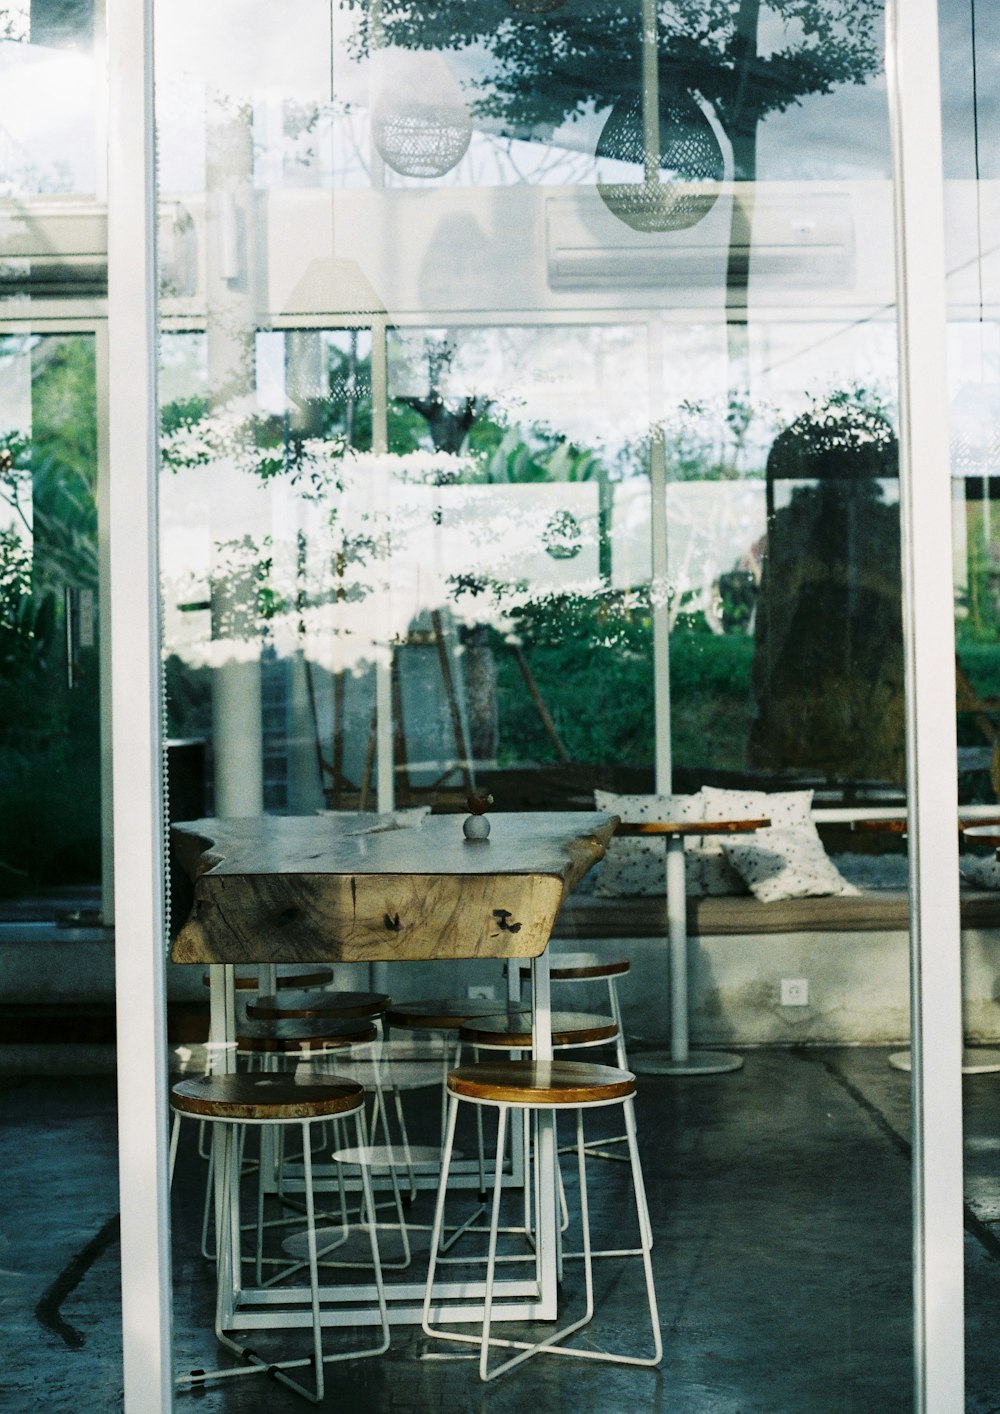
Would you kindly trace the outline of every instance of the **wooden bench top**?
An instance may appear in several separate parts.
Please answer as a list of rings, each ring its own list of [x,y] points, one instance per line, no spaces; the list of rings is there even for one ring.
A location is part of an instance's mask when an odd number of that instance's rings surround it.
[[[854,895],[814,897],[763,904],[751,895],[689,897],[687,901],[688,932],[695,936],[812,933],[890,932],[908,928],[909,900],[905,890],[874,890]],[[588,895],[567,899],[556,922],[552,937],[560,942],[652,937],[667,938],[666,906],[664,897],[605,898]],[[964,929],[1000,929],[1000,892],[969,889],[960,894],[961,923]]]

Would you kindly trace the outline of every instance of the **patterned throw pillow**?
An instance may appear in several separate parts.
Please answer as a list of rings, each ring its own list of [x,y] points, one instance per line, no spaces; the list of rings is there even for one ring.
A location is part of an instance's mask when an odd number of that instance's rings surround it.
[[[661,838],[615,837],[597,872],[594,894],[601,897],[662,896],[665,892],[665,841]],[[595,794],[595,808],[617,814],[624,822],[663,821],[683,822],[704,819],[701,795],[620,795],[598,790]],[[729,865],[720,849],[708,857],[701,847],[702,836],[690,836],[685,841],[686,894],[691,895],[745,893],[745,886]]]
[[[754,895],[762,901],[859,893],[830,862],[811,817],[813,791],[772,792],[703,787],[706,820],[769,818],[771,825],[750,835],[706,837],[706,847],[720,850]]]
[[[799,826],[812,826],[811,814],[813,791],[773,792],[727,789],[704,786],[700,793],[704,806],[704,818],[711,821],[768,818],[772,828],[793,828]],[[721,850],[721,844],[716,836],[715,844]]]
[[[764,829],[751,836],[723,838],[722,847],[727,859],[745,882],[754,896],[764,903],[788,899],[833,895],[857,895],[859,890],[844,879],[827,855],[815,827],[811,825]]]

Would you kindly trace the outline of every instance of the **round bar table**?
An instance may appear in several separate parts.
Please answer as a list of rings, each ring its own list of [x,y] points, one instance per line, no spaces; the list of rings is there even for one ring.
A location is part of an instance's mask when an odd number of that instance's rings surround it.
[[[665,873],[669,956],[669,998],[671,1019],[670,1050],[641,1052],[630,1055],[630,1068],[638,1074],[681,1076],[715,1075],[734,1071],[742,1067],[744,1058],[733,1053],[689,1050],[686,893],[684,845],[685,836],[751,833],[770,824],[767,818],[745,820],[623,823],[617,827],[616,835],[665,838],[666,848]]]
[[[963,1074],[1000,1073],[1000,1049],[984,1048],[963,1048],[961,1069]],[[907,833],[907,820],[903,817],[888,819],[855,820],[852,824],[852,831],[859,833],[891,833],[905,837]],[[981,842],[1000,846],[1000,821],[977,826],[967,825],[960,820],[957,825],[960,832]],[[890,1053],[888,1062],[891,1067],[907,1073],[912,1070],[912,1063],[910,1049]]]

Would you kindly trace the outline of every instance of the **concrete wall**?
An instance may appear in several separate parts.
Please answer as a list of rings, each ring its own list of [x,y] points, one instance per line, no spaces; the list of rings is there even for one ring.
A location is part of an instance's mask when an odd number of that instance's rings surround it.
[[[907,933],[895,931],[840,934],[793,933],[762,936],[702,936],[689,940],[691,1038],[696,1045],[880,1044],[903,1043],[908,1039],[909,969]],[[0,930],[0,1003],[106,1004],[114,999],[114,957],[112,936],[105,930],[72,930],[43,936],[31,928]],[[661,1043],[668,1038],[667,954],[665,940],[618,938],[587,945],[596,952],[629,956],[633,969],[619,984],[628,1034],[638,1040]],[[965,1036],[974,1043],[1000,1041],[1000,932],[991,930],[964,933]],[[466,994],[468,986],[493,985],[499,1003],[507,996],[502,964],[496,961],[452,963],[417,963],[394,967],[388,986],[397,1000]],[[168,994],[175,1001],[207,1000],[200,967],[168,966]],[[603,1004],[602,984],[564,984],[557,989],[557,1005],[583,1010]],[[780,1005],[781,979],[802,978],[809,983],[809,1005],[794,1008]],[[334,979],[340,987],[368,987],[367,967],[337,966]]]

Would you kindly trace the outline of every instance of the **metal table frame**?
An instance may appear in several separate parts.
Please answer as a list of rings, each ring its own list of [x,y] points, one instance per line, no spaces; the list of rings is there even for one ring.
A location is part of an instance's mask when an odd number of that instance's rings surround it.
[[[558,1210],[555,1119],[551,1110],[539,1110],[533,1115],[532,1138],[539,1193],[548,1194],[547,1201],[538,1203],[535,1214],[535,1258],[533,1275],[508,1278],[495,1283],[494,1320],[555,1320],[557,1313],[557,1288],[561,1270],[561,1242]],[[307,1287],[290,1287],[245,1291],[237,1284],[222,1293],[221,1316],[223,1330],[297,1328],[311,1325]],[[235,992],[233,963],[210,963],[210,1038],[221,1043],[222,1068],[235,1068]],[[322,1287],[323,1326],[374,1324],[378,1320],[374,1283]],[[481,1322],[486,1280],[444,1280],[435,1283],[432,1319],[453,1322]],[[532,958],[533,1058],[552,1060],[550,969],[546,944],[540,955]],[[401,1324],[420,1323],[424,1281],[385,1281],[390,1321]],[[216,1153],[216,1212],[223,1215],[231,1198],[223,1191],[221,1155]],[[219,1222],[220,1241],[230,1241],[230,1271],[240,1271],[231,1222]],[[613,828],[614,817],[594,814],[587,818]],[[521,955],[512,946],[510,952],[494,951],[489,956]],[[318,949],[316,961],[331,960]],[[218,1133],[213,1142],[222,1144]]]

